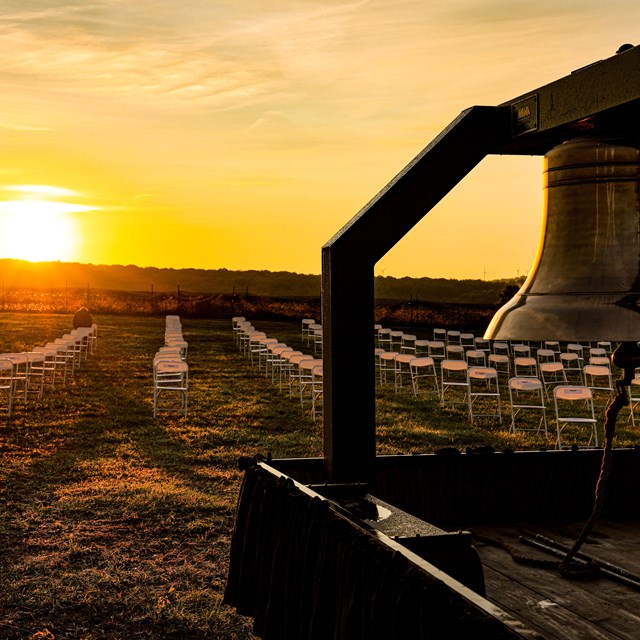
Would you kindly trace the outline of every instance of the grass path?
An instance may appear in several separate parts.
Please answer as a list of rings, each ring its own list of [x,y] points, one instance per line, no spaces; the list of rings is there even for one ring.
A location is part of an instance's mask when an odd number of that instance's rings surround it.
[[[220,603],[226,576],[228,546],[240,476],[236,469],[238,456],[277,450],[284,439],[288,455],[320,454],[320,429],[302,416],[296,404],[274,400],[272,387],[259,378],[235,352],[228,322],[185,321],[191,373],[190,416],[186,419],[166,414],[157,420],[152,418],[151,389],[151,358],[163,340],[163,319],[109,317],[101,320],[98,350],[62,392],[48,393],[43,401],[17,411],[10,421],[0,417],[0,550],[0,638],[251,638],[248,623]],[[10,332],[16,349],[39,344],[66,331],[65,319],[52,317],[48,326],[3,323],[5,341]]]

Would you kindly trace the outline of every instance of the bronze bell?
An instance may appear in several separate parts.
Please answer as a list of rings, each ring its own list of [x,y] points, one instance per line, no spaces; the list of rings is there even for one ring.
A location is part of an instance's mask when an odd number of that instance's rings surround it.
[[[485,334],[485,338],[502,340],[625,341],[637,342],[640,338],[640,150],[616,141],[579,138],[561,144],[546,154],[544,174],[545,204],[541,236],[536,259],[528,278],[515,296],[496,313]]]

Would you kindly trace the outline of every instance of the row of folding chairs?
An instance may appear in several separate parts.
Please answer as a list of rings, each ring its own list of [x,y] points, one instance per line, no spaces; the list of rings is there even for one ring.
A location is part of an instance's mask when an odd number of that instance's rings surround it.
[[[181,412],[186,419],[188,411],[189,369],[187,362],[188,341],[184,340],[180,318],[176,315],[167,315],[165,321],[164,346],[157,351],[153,360],[153,396],[154,418],[159,412],[174,411]]]
[[[29,398],[34,396],[41,400],[46,389],[54,390],[57,386],[66,384],[67,380],[97,348],[98,331],[97,324],[93,323],[91,327],[83,327],[77,328],[47,344],[35,347],[29,352],[0,353],[0,400],[2,408],[6,410],[7,417],[11,416],[16,404],[20,403],[27,409]]]
[[[396,352],[388,352],[378,349],[376,353],[380,385],[393,384],[395,392],[405,386],[411,386],[413,393],[416,397],[425,392],[432,392],[436,394],[442,407],[464,406],[472,425],[480,417],[493,418],[502,424],[503,412],[502,405],[507,399],[511,415],[510,429],[514,434],[520,431],[534,431],[548,435],[547,424],[547,405],[552,403],[556,419],[557,435],[556,446],[562,447],[562,432],[568,424],[590,425],[589,444],[598,445],[598,438],[593,395],[594,391],[610,391],[609,387],[595,385],[591,387],[580,384],[569,384],[565,378],[540,379],[534,376],[509,376],[505,378],[500,370],[494,366],[471,365],[466,361],[458,359],[437,361],[428,356],[419,357]],[[640,391],[640,377],[637,385]],[[580,399],[580,406],[575,402]]]
[[[322,415],[323,377],[322,359],[311,354],[297,350],[257,329],[243,317],[233,317],[232,322],[235,342],[238,349],[251,364],[277,387],[280,392],[287,393],[289,397],[297,397],[303,410],[308,406],[313,420],[317,419]],[[307,345],[312,346],[311,338]]]

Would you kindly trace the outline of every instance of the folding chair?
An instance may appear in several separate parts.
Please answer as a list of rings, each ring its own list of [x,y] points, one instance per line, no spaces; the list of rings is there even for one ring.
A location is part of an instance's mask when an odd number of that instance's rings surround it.
[[[383,386],[389,381],[388,378],[392,378],[395,386],[395,359],[400,353],[393,351],[386,351],[379,355],[380,371],[380,385]]]
[[[298,393],[300,393],[301,380],[303,375],[300,366],[301,362],[314,359],[313,356],[306,354],[301,354],[299,355],[292,355],[289,359],[289,366],[290,364],[288,385],[289,387],[289,397],[293,397],[294,388],[297,384],[298,387]]]
[[[491,346],[490,341],[480,337],[476,337],[474,341],[474,345],[476,350],[485,351],[488,355],[491,351]]]
[[[492,367],[470,367],[467,371],[467,384],[469,417],[472,425],[476,417],[493,417],[497,418],[499,423],[502,423],[501,404],[498,375],[498,371]],[[489,408],[495,402],[495,410],[490,412]]]
[[[10,417],[12,409],[14,388],[13,377],[13,363],[9,360],[0,357],[0,395],[4,400],[4,404],[7,411],[7,417]]]
[[[510,359],[508,355],[504,354],[499,354],[493,353],[489,354],[487,362],[489,367],[495,368],[500,377],[504,378],[505,381],[509,379],[510,375]]]
[[[318,417],[323,415],[323,365],[316,365],[312,370],[312,385],[311,389],[312,397],[312,419],[315,421]]]
[[[506,342],[494,341],[492,345],[492,353],[498,355],[502,355],[510,357],[511,353],[509,344]]]
[[[566,353],[573,353],[577,355],[581,366],[582,366],[584,359],[584,352],[585,350],[582,344],[578,343],[569,343],[566,348]]]
[[[464,347],[458,344],[447,344],[445,351],[445,358],[448,360],[465,360],[465,352]]]
[[[466,350],[475,349],[475,337],[473,333],[460,333],[460,345],[464,347]]]
[[[313,324],[316,324],[315,319],[309,318],[303,318],[301,322],[301,335],[303,340],[308,343],[307,338],[308,334],[310,333],[309,326]]]
[[[590,427],[590,435],[587,447],[594,441],[594,446],[598,448],[597,422],[595,416],[592,394],[591,390],[583,386],[567,386],[561,385],[554,388],[553,394],[557,428],[557,437],[556,448],[561,449],[561,434],[567,425],[571,424]]]
[[[581,385],[583,381],[582,363],[580,357],[577,352],[571,352],[561,353],[559,357],[565,371],[567,382],[574,384]]]
[[[531,349],[529,345],[523,344],[512,344],[511,347],[511,354],[514,359],[518,357],[525,358],[531,358]]]
[[[301,356],[306,355],[299,351],[295,351],[283,351],[281,354],[281,361],[279,367],[279,382],[278,387],[281,392],[286,383],[288,389],[290,385],[291,372],[293,368],[293,365],[290,360],[295,356]]]
[[[442,328],[434,328],[433,331],[433,340],[437,342],[439,341],[445,343],[447,342],[447,330]]]
[[[551,362],[556,362],[556,352],[550,349],[544,348],[537,349],[536,358],[539,364]]]
[[[322,354],[323,348],[323,330],[321,326],[315,328],[313,332],[313,342],[314,354]]]
[[[187,417],[188,403],[188,376],[189,368],[187,363],[180,359],[173,359],[169,356],[163,357],[154,360],[154,395],[153,399],[154,409],[154,418],[161,411],[166,411],[177,410],[182,412],[185,418]],[[179,401],[175,404],[167,403],[161,405],[160,400],[161,395],[166,396],[176,395]]]
[[[397,392],[399,388],[401,388],[405,379],[409,382],[412,378],[410,364],[412,360],[416,359],[415,355],[402,353],[396,355],[394,362],[395,363],[394,380],[394,391]]]
[[[0,355],[0,359],[12,362],[12,396],[14,403],[19,395],[22,395],[25,407],[27,406],[29,361],[25,353],[6,353]]]
[[[461,332],[457,330],[448,330],[446,336],[446,341],[448,345],[461,345]]]
[[[487,356],[486,352],[481,350],[472,349],[465,352],[465,358],[469,366],[479,366],[483,367],[487,366]]]
[[[462,404],[468,405],[468,396],[467,392],[468,388],[467,374],[468,366],[465,360],[445,360],[440,363],[441,381],[440,391],[441,397],[440,406]]]
[[[39,399],[42,399],[44,390],[45,370],[45,354],[36,352],[27,352],[26,354],[28,361],[27,386],[26,393],[35,393]]]
[[[391,350],[391,329],[387,328],[379,328],[377,334],[377,346],[386,350]]]
[[[615,392],[611,369],[607,366],[590,365],[583,366],[584,381],[584,385],[591,390],[594,397],[594,404],[596,395],[599,397],[604,396],[602,405],[606,406],[610,400],[614,397]]]
[[[432,381],[434,389],[439,397],[440,391],[438,381],[438,376],[435,363],[432,357],[417,357],[410,361],[411,379],[414,396],[418,396],[420,392],[420,381],[424,379]]]
[[[427,355],[433,358],[436,363],[440,362],[446,358],[445,343],[442,341],[436,340],[432,340],[434,341],[429,341],[428,346]]]
[[[538,434],[542,428],[544,430],[545,436],[548,435],[547,429],[546,408],[544,397],[543,384],[538,378],[530,377],[514,377],[509,379],[508,384],[512,418],[510,431],[515,435],[517,431],[536,431]],[[539,412],[540,416],[537,427],[516,426],[516,418],[524,412]]]
[[[567,385],[567,381],[566,376],[562,362],[543,362],[539,364],[539,369],[540,377],[543,383],[547,399],[550,399],[549,388],[561,385]]]
[[[303,359],[298,363],[299,375],[299,395],[301,408],[304,408],[306,397],[313,405],[313,369],[317,366],[322,366],[322,359],[310,358],[312,359]]]
[[[416,351],[416,346],[415,344],[417,339],[415,335],[409,334],[403,334],[401,339],[400,352],[407,354],[413,354],[415,357]]]
[[[558,356],[561,352],[560,344],[559,341],[551,340],[548,340],[544,341],[544,348],[553,351],[556,356]]]
[[[402,331],[396,330],[392,330],[390,333],[390,349],[393,351],[401,352],[402,340],[404,335]]]
[[[516,378],[530,377],[537,378],[538,376],[538,364],[536,359],[532,357],[523,357],[514,357],[514,373]]]
[[[415,344],[414,342],[416,356],[419,357],[428,356],[428,346],[430,341],[425,339],[416,339]]]

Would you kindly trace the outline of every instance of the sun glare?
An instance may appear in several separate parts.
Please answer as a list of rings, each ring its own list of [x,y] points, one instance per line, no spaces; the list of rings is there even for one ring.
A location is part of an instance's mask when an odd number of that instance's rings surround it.
[[[93,207],[45,198],[68,197],[74,193],[65,189],[40,185],[19,185],[5,188],[11,191],[19,191],[28,195],[22,198],[0,201],[0,257],[37,261],[72,260],[79,242],[78,226],[72,214],[92,210]]]

